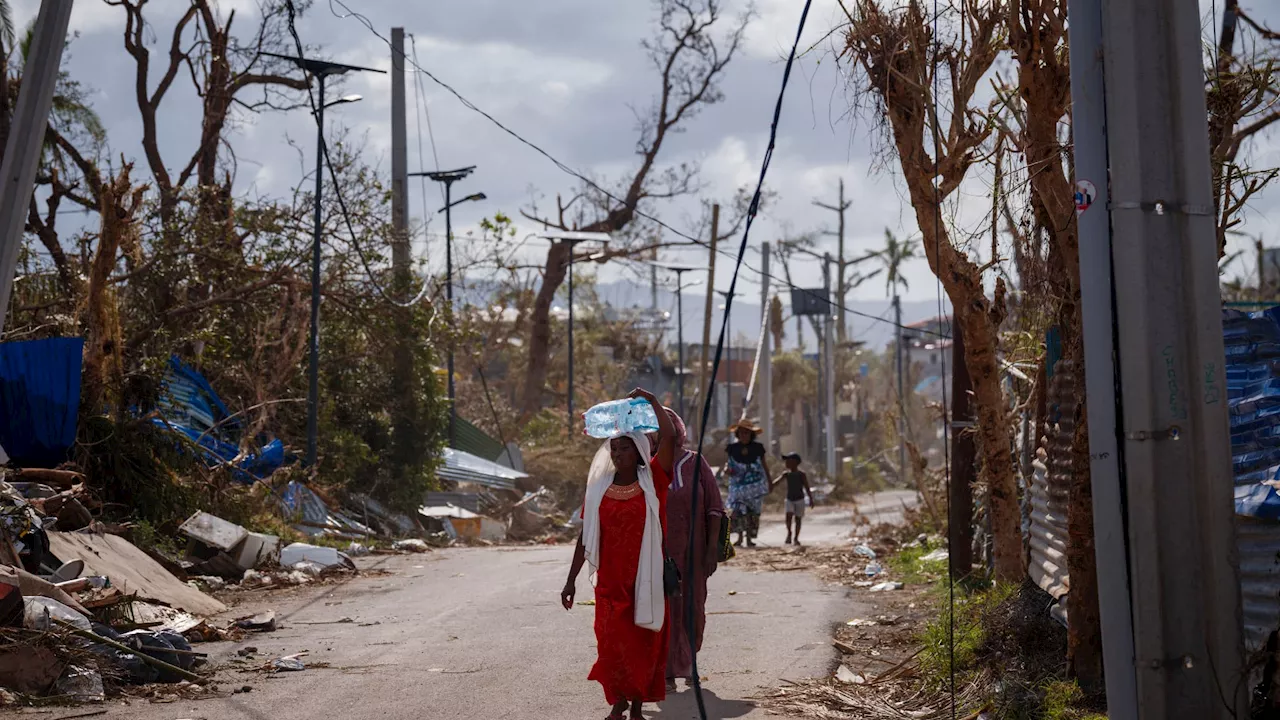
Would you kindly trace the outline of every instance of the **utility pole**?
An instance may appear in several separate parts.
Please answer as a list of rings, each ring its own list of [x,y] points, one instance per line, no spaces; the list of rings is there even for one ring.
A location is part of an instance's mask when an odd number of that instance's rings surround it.
[[[1125,525],[1128,544],[1128,566],[1132,573],[1133,662],[1139,720],[1223,720],[1249,717],[1249,688],[1244,661],[1241,600],[1237,560],[1222,326],[1199,10],[1197,4],[1149,0],[1110,0],[1103,5],[1107,145],[1111,183],[1110,204],[1114,235],[1124,241],[1112,244],[1113,267],[1123,269],[1123,282],[1114,283],[1119,365]]]
[[[714,378],[708,379],[708,374],[710,370],[709,353],[711,321],[715,297],[715,268],[717,251],[719,218],[720,208],[719,204],[714,204],[712,208],[708,276],[700,362],[701,368],[699,390],[704,393],[712,393],[713,389]]]
[[[758,371],[761,388],[759,405],[760,409],[762,433],[762,442],[767,452],[772,450],[774,437],[773,431],[772,373],[771,366],[772,344],[769,337],[769,327],[768,318],[770,310],[770,245],[766,241],[762,246],[761,285],[762,336],[758,342],[763,343],[760,366]]]
[[[976,477],[976,447],[973,433],[969,432],[974,426],[970,402],[971,380],[964,357],[964,341],[962,331],[958,323],[952,323],[952,397],[950,426],[951,430],[952,466],[949,488],[948,546],[951,577],[966,578],[972,571],[973,528],[972,523],[973,506],[972,487]]]
[[[826,444],[825,449],[827,477],[833,481],[837,476],[837,452],[835,430],[836,425],[835,386],[835,343],[832,312],[829,304],[823,317],[824,323],[824,338],[823,347],[825,358],[824,374],[825,426]],[[824,256],[823,275],[827,298],[830,299],[832,256],[827,252]]]
[[[311,300],[310,313],[307,444],[305,463],[308,468],[314,467],[318,457],[319,373],[319,314],[321,301],[322,227],[322,195],[326,153],[324,135],[324,110],[331,106],[360,100],[360,95],[350,95],[329,103],[325,103],[325,86],[327,78],[352,72],[373,72],[383,74],[387,71],[306,58],[264,53],[269,56],[289,60],[316,79],[317,93],[314,109],[317,132],[317,153],[316,157],[311,268]]]
[[[43,0],[33,29],[29,60],[24,65],[23,80],[7,139],[3,161],[0,165],[0,332],[7,316],[28,206],[34,190],[36,173],[41,155],[71,12],[73,0]]]
[[[836,283],[836,307],[837,321],[836,334],[839,344],[843,346],[847,339],[845,302],[848,289],[847,284],[847,264],[845,254],[845,213],[851,206],[851,202],[845,200],[843,178],[839,180],[838,202],[835,206],[816,201],[812,202],[815,206],[835,212],[838,216],[838,231],[834,233],[827,232],[823,234],[834,235],[838,238],[838,256],[837,263],[838,273]]]
[[[407,185],[408,181],[405,76],[404,31],[401,26],[391,30],[392,59],[391,84],[391,188],[392,254],[393,286],[397,296],[406,296],[410,287],[411,271]],[[420,444],[414,435],[417,415],[414,388],[414,367],[413,350],[415,342],[411,308],[397,307],[396,314],[397,336],[395,346],[393,415],[392,420],[393,460],[396,465],[407,465],[412,448]]]
[[[910,486],[910,474],[906,460],[906,416],[904,386],[904,359],[903,348],[904,340],[900,296],[895,292],[893,303],[895,314],[895,357],[898,415],[898,431],[899,435],[898,456],[900,480],[904,488]]]
[[[1086,377],[1087,416],[1098,597],[1108,714],[1116,720],[1134,720],[1138,717],[1129,570],[1126,543],[1118,440],[1116,384],[1113,335],[1114,323],[1111,225],[1105,206],[1109,199],[1102,19],[1103,0],[1068,0],[1068,16],[1071,27],[1070,60],[1071,75],[1073,156],[1076,176],[1083,357]]]
[[[733,339],[734,337],[731,318],[731,299],[739,294],[726,291],[714,291],[725,299],[726,316],[724,321],[727,329],[727,361],[724,366],[726,376],[723,384],[725,403],[726,426],[732,425],[736,420],[733,411],[732,388],[734,353]],[[715,377],[711,380],[714,384]]]
[[[475,165],[463,168],[445,171],[441,170],[413,173],[414,177],[425,177],[443,184],[445,204],[443,208],[436,212],[445,214],[446,224],[446,296],[451,328],[456,329],[452,253],[452,234],[451,211],[454,206],[469,201],[477,201],[486,199],[485,193],[475,193],[455,201],[452,200],[451,189],[453,183],[465,178],[475,170]],[[454,343],[451,337],[447,357],[447,391],[450,410],[450,419],[448,431],[448,447],[456,448],[456,422],[455,353]]]

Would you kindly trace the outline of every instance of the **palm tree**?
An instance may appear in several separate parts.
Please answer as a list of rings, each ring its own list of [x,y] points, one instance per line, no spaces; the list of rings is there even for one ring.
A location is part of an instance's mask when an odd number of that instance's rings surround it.
[[[905,411],[902,325],[900,299],[900,289],[906,289],[909,285],[901,271],[904,263],[916,257],[916,251],[919,241],[911,239],[900,240],[886,227],[885,232],[885,248],[875,253],[885,272],[887,295],[892,298],[896,323],[895,357],[897,384],[899,447],[899,475],[904,484],[907,479],[908,471],[906,461],[905,442],[908,431]]]
[[[899,240],[887,227],[885,233],[885,247],[874,254],[882,264],[886,279],[886,293],[888,297],[895,298],[899,296],[899,288],[905,289],[909,288],[909,283],[901,273],[902,266],[905,262],[917,258],[918,239]]]

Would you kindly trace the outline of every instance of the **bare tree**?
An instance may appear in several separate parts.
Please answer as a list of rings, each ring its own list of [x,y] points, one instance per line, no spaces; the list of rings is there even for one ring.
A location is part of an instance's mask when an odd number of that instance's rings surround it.
[[[928,264],[947,292],[966,340],[965,361],[972,377],[983,473],[990,493],[996,576],[1015,582],[1024,575],[1016,476],[1010,448],[1010,432],[998,358],[999,330],[1006,313],[1004,280],[997,277],[994,298],[987,298],[983,285],[983,270],[954,239],[942,219],[944,202],[958,189],[993,131],[986,111],[972,106],[977,88],[989,72],[1002,48],[1001,28],[1007,3],[958,0],[964,11],[950,13],[961,26],[956,30],[967,38],[934,36],[932,20],[918,2],[906,1],[885,6],[872,0],[860,0],[848,14],[843,58],[861,70],[868,94],[886,123],[915,214]],[[945,88],[946,98],[934,97],[934,87]],[[943,115],[942,105],[952,108]]]
[[[124,47],[134,61],[134,91],[143,129],[142,147],[159,196],[159,214],[167,230],[173,232],[180,195],[194,176],[202,194],[207,196],[201,210],[208,212],[219,204],[224,218],[229,214],[230,173],[219,189],[219,151],[224,149],[224,131],[236,106],[251,112],[266,108],[287,108],[299,102],[280,93],[282,89],[305,90],[307,81],[289,75],[293,67],[286,61],[270,57],[264,52],[289,53],[291,46],[286,35],[286,4],[277,0],[262,0],[258,26],[251,39],[242,44],[231,32],[235,17],[234,9],[224,19],[212,0],[193,0],[171,28],[164,32],[148,23],[144,11],[150,0],[105,0],[107,4],[121,8],[125,12]],[[174,83],[185,70],[203,104],[201,141],[180,166],[166,162],[159,143],[160,109]],[[147,38],[154,33],[168,38],[165,57],[155,64],[161,75],[153,84],[153,59]],[[251,100],[244,97],[254,90],[262,94]],[[176,176],[169,169],[179,167]]]
[[[639,137],[635,148],[641,164],[615,193],[606,194],[588,186],[565,203],[558,196],[555,215],[544,215],[534,208],[522,214],[548,228],[617,233],[633,223],[642,204],[691,194],[697,187],[696,170],[688,165],[660,169],[659,157],[667,140],[706,107],[724,99],[718,84],[741,43],[749,14],[738,17],[724,34],[718,31],[727,22],[723,0],[656,0],[659,18],[656,36],[642,44],[660,78],[660,89],[651,109],[638,120]],[[529,351],[521,408],[523,418],[529,418],[542,407],[549,362],[551,337],[550,312],[555,295],[566,278],[573,245],[555,241],[548,250],[540,287],[530,316]],[[654,249],[654,245],[634,238],[622,238],[606,257],[627,257]]]
[[[1225,257],[1227,235],[1240,224],[1249,201],[1280,176],[1280,168],[1255,169],[1240,158],[1241,150],[1250,140],[1280,123],[1280,33],[1259,23],[1241,9],[1237,0],[1225,0],[1220,35],[1207,64],[1207,97],[1215,211],[1220,257]]]

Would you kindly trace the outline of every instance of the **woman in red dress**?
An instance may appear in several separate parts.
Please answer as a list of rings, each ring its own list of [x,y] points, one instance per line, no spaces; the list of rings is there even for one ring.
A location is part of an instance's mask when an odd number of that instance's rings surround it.
[[[631,720],[642,720],[642,703],[664,701],[668,634],[665,628],[665,596],[663,592],[663,538],[666,498],[675,445],[675,430],[672,421],[652,393],[638,388],[629,396],[644,398],[652,405],[659,420],[658,447],[651,457],[647,437],[638,433],[611,439],[598,453],[589,476],[583,511],[583,526],[561,600],[566,610],[573,609],[577,578],[584,564],[589,562],[595,575],[595,623],[598,658],[588,678],[601,683],[607,702],[613,707],[607,720],[622,720],[629,707]]]

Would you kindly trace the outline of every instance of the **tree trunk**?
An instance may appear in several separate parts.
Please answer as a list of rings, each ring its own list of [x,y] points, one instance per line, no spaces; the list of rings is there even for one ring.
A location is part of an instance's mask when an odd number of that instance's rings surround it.
[[[1075,410],[1073,453],[1073,471],[1068,496],[1068,543],[1067,564],[1070,583],[1069,604],[1068,657],[1071,672],[1087,695],[1096,695],[1104,690],[1103,660],[1095,549],[1087,417],[1086,404],[1079,401]],[[1082,382],[1082,359],[1078,354],[1069,371],[1077,383]],[[1077,396],[1083,399],[1082,385],[1076,384]]]
[[[522,424],[541,410],[550,361],[550,347],[551,337],[550,312],[556,293],[566,279],[571,244],[564,242],[554,242],[549,249],[541,285],[537,294],[531,316],[527,366],[521,407]]]
[[[953,246],[948,232],[939,222],[941,207],[935,203],[932,182],[927,178],[920,182],[908,182],[927,259],[934,274],[941,279],[954,309],[955,320],[965,338],[964,360],[969,371],[973,390],[980,464],[988,487],[994,550],[995,575],[999,580],[1018,582],[1025,573],[1022,549],[1021,518],[1014,459],[1010,442],[1009,419],[1001,382],[1002,373],[998,360],[999,337],[998,328],[1004,317],[1004,280],[997,280],[995,300],[987,298],[983,290],[980,268]]]

